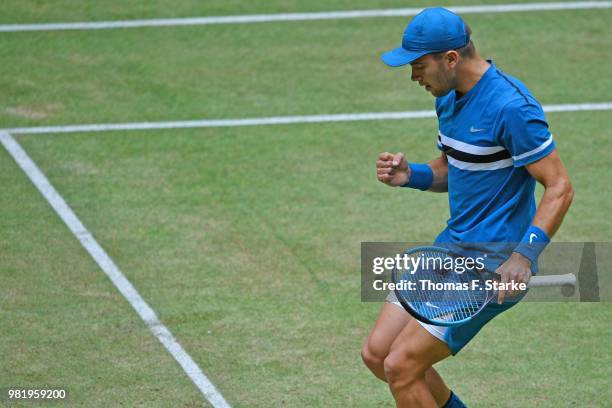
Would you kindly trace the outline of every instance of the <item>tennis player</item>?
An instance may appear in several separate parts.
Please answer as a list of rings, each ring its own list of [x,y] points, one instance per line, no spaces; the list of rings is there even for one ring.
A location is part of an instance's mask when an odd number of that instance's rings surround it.
[[[404,153],[381,153],[376,163],[378,181],[388,185],[435,192],[448,192],[450,215],[447,226],[436,239],[436,243],[497,242],[517,244],[496,267],[502,282],[528,282],[535,267],[538,255],[559,227],[572,201],[573,191],[566,171],[558,154],[542,108],[523,83],[503,72],[490,61],[481,58],[470,38],[471,30],[459,16],[443,8],[429,8],[414,17],[404,32],[402,46],[382,55],[382,60],[392,68],[411,64],[412,79],[436,97],[435,106],[439,124],[437,146],[441,152],[440,156],[426,163],[408,163]],[[516,303],[506,300],[521,294],[513,291],[500,291],[498,301],[490,303],[475,319],[457,327],[445,327],[428,325],[413,318],[402,308],[391,292],[362,350],[363,360],[373,373],[388,384],[398,407],[466,407],[459,398],[452,393],[432,365],[459,352],[487,322]],[[536,180],[546,188],[536,212],[534,192]]]

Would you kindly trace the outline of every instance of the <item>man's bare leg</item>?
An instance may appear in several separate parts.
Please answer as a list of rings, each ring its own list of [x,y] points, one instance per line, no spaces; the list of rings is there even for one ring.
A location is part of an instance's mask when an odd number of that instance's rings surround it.
[[[387,302],[385,302],[378,317],[376,323],[362,349],[362,358],[367,367],[381,380],[387,382],[384,369],[384,360],[388,355],[392,344],[400,333],[413,318],[402,308]],[[450,391],[434,368],[431,367],[425,371],[425,380],[438,406],[443,406],[445,402],[449,399]]]
[[[451,351],[445,343],[434,336],[430,333],[413,318],[401,331],[392,344],[388,355],[384,361],[384,373],[398,408],[436,408],[441,405],[433,395],[434,389],[426,382],[426,372],[431,369],[432,365],[451,355]]]

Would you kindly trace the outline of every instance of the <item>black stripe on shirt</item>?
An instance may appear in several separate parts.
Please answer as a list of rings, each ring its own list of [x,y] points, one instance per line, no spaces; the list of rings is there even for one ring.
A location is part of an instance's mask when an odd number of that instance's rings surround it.
[[[455,149],[440,142],[442,147],[442,151],[449,156],[461,161],[471,163],[490,163],[510,158],[511,157],[510,153],[506,150],[502,150],[498,152],[490,154],[482,155],[478,155],[469,153]]]

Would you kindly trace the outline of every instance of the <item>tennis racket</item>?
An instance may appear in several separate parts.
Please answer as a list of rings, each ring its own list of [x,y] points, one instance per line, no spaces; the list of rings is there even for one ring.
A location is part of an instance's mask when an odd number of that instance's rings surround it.
[[[494,282],[499,282],[499,274],[484,269],[457,267],[459,257],[442,247],[429,246],[410,249],[404,253],[404,257],[412,258],[419,262],[413,262],[406,269],[393,268],[392,273],[392,281],[395,285],[394,291],[401,305],[415,318],[425,323],[442,326],[452,326],[466,323],[483,310],[487,304],[498,297]],[[564,275],[532,276],[527,286],[528,288],[555,286],[574,287],[577,279],[574,274],[569,273]]]

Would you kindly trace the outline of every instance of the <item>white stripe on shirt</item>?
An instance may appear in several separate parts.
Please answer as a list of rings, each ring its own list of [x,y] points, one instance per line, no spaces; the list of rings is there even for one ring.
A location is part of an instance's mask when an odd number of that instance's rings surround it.
[[[478,146],[459,141],[460,140],[453,139],[439,132],[442,144],[463,152],[478,155],[484,155],[493,154],[506,149],[501,146],[494,146],[486,147]]]
[[[458,160],[448,155],[447,156],[448,163],[462,170],[477,171],[495,170],[513,166],[513,162],[510,158],[488,163],[474,163],[466,162]]]
[[[536,154],[543,150],[547,147],[553,142],[553,138],[552,133],[549,138],[542,144],[538,147],[534,149],[524,153],[517,156],[512,156],[512,159],[515,161],[521,160],[528,157]]]

